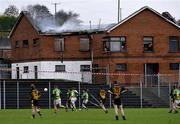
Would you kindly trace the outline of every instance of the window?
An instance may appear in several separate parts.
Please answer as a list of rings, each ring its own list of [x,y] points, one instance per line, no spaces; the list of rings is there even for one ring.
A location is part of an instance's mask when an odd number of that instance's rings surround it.
[[[83,72],[91,71],[90,70],[90,65],[81,65],[80,67],[80,71]]]
[[[55,42],[54,46],[55,44],[54,48],[55,46],[55,51],[64,51],[64,38],[56,38],[55,41]]]
[[[29,71],[29,67],[28,66],[24,66],[24,73],[28,73]]]
[[[65,65],[55,65],[55,72],[65,72]]]
[[[179,52],[179,48],[180,50],[179,45],[179,37],[175,36],[170,36],[169,39],[169,52]]]
[[[126,37],[122,36],[123,37],[112,37],[105,39],[104,44],[104,51],[109,52],[125,52],[126,50]]]
[[[179,70],[179,63],[170,63],[170,70]]]
[[[23,40],[23,47],[25,48],[29,47],[29,45],[28,40]]]
[[[90,49],[90,43],[89,38],[80,38],[80,51],[89,51]]]
[[[20,42],[19,41],[15,41],[15,48],[19,48],[20,46]]]
[[[123,63],[120,64],[119,62],[117,65],[116,63],[116,71],[127,71],[127,64]]]
[[[153,37],[145,37],[143,38],[144,44],[144,52],[152,52],[153,50]]]
[[[35,38],[34,40],[33,38],[33,46],[35,47],[39,45],[39,38]]]

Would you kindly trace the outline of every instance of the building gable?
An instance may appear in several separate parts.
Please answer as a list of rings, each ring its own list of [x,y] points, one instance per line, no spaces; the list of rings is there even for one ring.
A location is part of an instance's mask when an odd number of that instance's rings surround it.
[[[32,20],[26,12],[21,12],[16,22],[9,35],[10,38],[13,36],[16,31],[18,27],[22,25],[21,23],[23,23],[28,24],[24,26],[26,27],[27,26],[32,28],[37,34],[39,31],[38,27],[34,24]]]
[[[176,24],[164,17],[158,12],[147,6],[144,7],[137,11],[132,14],[123,20],[119,22],[119,23],[114,26],[110,28],[108,28],[110,29],[106,31],[109,33],[114,30],[128,21],[133,19],[133,18],[137,16],[145,11],[147,12],[148,11],[157,16],[162,20],[177,28],[178,29],[180,29],[180,26]]]

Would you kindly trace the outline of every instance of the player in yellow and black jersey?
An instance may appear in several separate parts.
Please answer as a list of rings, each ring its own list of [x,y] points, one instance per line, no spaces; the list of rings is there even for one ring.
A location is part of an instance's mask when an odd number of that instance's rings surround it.
[[[108,113],[108,111],[105,107],[106,98],[107,94],[107,92],[101,87],[99,91],[99,97],[100,105],[104,112],[107,113]]]
[[[118,120],[118,109],[120,109],[123,120],[126,120],[124,112],[122,103],[121,98],[122,93],[126,92],[128,90],[126,89],[123,87],[122,87],[115,81],[113,85],[113,86],[109,92],[110,93],[113,95],[113,102],[114,106],[115,116],[116,120]]]
[[[41,115],[40,110],[38,106],[38,102],[40,98],[41,95],[39,91],[36,89],[34,84],[31,84],[31,97],[32,111],[32,117],[35,118],[36,111],[41,117]]]

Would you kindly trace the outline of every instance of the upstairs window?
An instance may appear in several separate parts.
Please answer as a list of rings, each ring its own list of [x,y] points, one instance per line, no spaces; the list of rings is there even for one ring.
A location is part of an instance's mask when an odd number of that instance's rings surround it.
[[[34,40],[33,38],[33,46],[35,47],[39,45],[39,38],[35,38]]]
[[[28,40],[23,40],[23,47],[25,48],[29,47],[29,43]]]
[[[80,38],[80,51],[89,51],[90,49],[90,42],[89,38]]]
[[[179,63],[170,63],[170,70],[179,70]]]
[[[120,63],[116,64],[116,71],[127,71],[127,64],[123,63]]]
[[[89,72],[90,70],[90,65],[81,65],[80,67],[80,71],[83,72]]]
[[[153,37],[145,37],[143,38],[144,44],[144,52],[152,52],[153,50]]]
[[[28,73],[29,71],[29,67],[28,66],[24,66],[24,70],[23,71],[24,73]]]
[[[179,52],[180,49],[179,44],[179,37],[177,36],[170,36],[169,39],[169,52]]]
[[[106,38],[104,42],[104,51],[107,52],[125,52],[126,50],[126,37],[122,36],[120,37],[114,37]]]
[[[19,48],[20,46],[20,41],[15,41],[15,48]]]
[[[55,72],[65,72],[65,65],[55,65]]]
[[[55,51],[62,51],[60,52],[64,51],[64,38],[56,38],[54,44]]]

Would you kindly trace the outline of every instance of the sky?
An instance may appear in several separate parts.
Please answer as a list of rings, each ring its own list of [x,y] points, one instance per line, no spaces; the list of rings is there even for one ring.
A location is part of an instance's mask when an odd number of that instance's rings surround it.
[[[83,24],[88,24],[91,20],[91,24],[95,24],[95,25],[100,23],[103,24],[117,23],[118,7],[118,0],[0,0],[0,14],[2,14],[6,8],[10,5],[15,5],[20,11],[24,9],[27,5],[31,5],[38,4],[47,6],[51,12],[52,13],[54,13],[54,3],[58,3],[57,7],[57,11],[62,9],[66,11],[72,11],[79,14],[80,15],[79,19],[80,19],[85,23]],[[180,0],[120,0],[120,4],[122,12],[122,19],[126,17],[144,6],[148,6],[154,9],[160,13],[167,11],[174,17],[177,19],[180,19]]]

